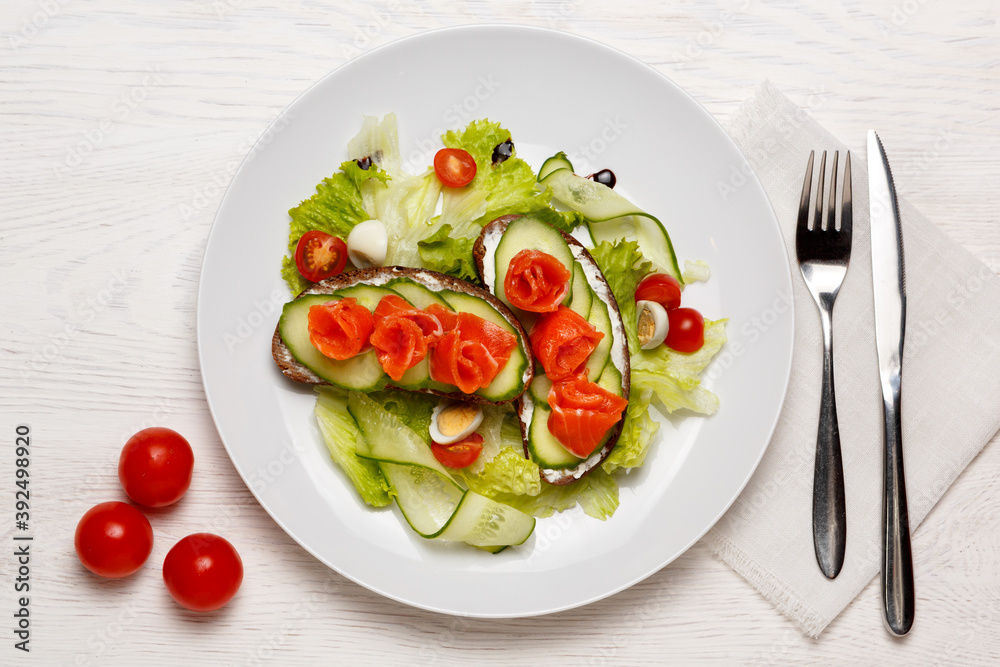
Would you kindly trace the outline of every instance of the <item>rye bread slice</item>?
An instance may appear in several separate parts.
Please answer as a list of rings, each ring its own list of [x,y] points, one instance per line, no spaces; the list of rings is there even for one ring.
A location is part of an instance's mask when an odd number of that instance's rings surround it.
[[[396,278],[405,277],[421,284],[435,292],[446,289],[467,294],[485,301],[497,311],[516,331],[522,351],[530,361],[531,357],[528,338],[521,324],[508,307],[491,293],[462,280],[435,271],[395,266],[361,269],[341,274],[314,284],[299,294],[296,299],[309,295],[328,294],[358,284],[381,286]],[[272,355],[277,365],[285,376],[297,382],[320,385],[330,384],[319,377],[308,368],[296,360],[280,335],[280,330],[277,325],[272,340]],[[430,389],[407,389],[389,384],[390,388],[431,394],[455,400],[483,404],[504,404],[518,399],[520,395],[504,401],[494,402],[475,394],[466,394],[460,391],[446,392]],[[525,388],[530,385],[533,374],[533,366],[530,362],[525,372],[526,377]]]
[[[614,362],[616,347],[622,365],[615,365],[622,374],[623,397],[628,401],[630,394],[630,353],[618,304],[599,267],[585,247],[575,238],[564,232],[560,232],[572,251],[575,259],[583,264],[590,285],[599,300],[608,305],[613,324],[617,321],[619,334],[614,342],[610,364]],[[566,485],[581,478],[599,466],[610,455],[621,434],[625,416],[614,426],[606,445],[572,469],[540,469],[542,479],[554,485]],[[485,226],[474,245],[473,254],[479,276],[489,290],[493,286],[487,282],[484,267],[484,261],[488,253],[494,253],[500,238],[510,222],[523,216],[517,215],[508,215],[497,218]],[[533,399],[526,393],[517,399],[516,407],[519,419],[525,457],[530,458],[527,436],[534,408]]]

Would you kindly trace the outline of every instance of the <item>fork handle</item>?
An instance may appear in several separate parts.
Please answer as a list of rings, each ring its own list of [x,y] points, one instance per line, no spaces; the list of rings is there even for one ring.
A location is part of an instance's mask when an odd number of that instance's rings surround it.
[[[843,567],[846,545],[846,506],[844,477],[835,394],[832,337],[832,299],[828,308],[820,307],[824,341],[823,380],[815,459],[813,490],[813,535],[816,558],[822,572],[829,579],[835,579]]]

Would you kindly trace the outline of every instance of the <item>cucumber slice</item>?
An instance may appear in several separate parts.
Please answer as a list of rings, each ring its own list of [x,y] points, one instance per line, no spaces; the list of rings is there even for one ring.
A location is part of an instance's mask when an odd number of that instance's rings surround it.
[[[533,400],[536,404],[547,405],[548,397],[550,391],[553,383],[545,374],[536,374],[533,379],[529,389],[530,394]]]
[[[479,390],[475,393],[492,401],[502,401],[518,395],[524,385],[524,375],[528,362],[522,350],[529,348],[529,344],[520,338],[517,331],[504,317],[485,301],[463,293],[450,290],[443,290],[439,293],[456,311],[474,314],[498,325],[515,335],[518,339],[519,345],[512,353],[507,363],[488,387]]]
[[[538,172],[537,179],[540,182],[553,172],[559,169],[568,169],[571,173],[573,170],[573,166],[564,152],[560,151],[555,155],[545,160]]]
[[[405,519],[412,529],[423,537],[429,538],[438,537],[455,514],[465,494],[459,487],[450,483],[439,474],[426,468],[385,462],[380,462],[380,467],[384,476],[394,491],[397,504]]]
[[[594,294],[592,305],[588,319],[593,324],[597,331],[604,334],[604,336],[593,351],[587,361],[586,367],[589,371],[588,378],[593,381],[600,377],[604,369],[608,365],[614,340],[611,315],[607,304],[600,300]]]
[[[535,524],[534,518],[518,510],[485,497],[472,491],[467,491],[457,510],[443,531],[438,535],[439,539],[462,541],[474,546],[485,547],[493,547],[499,544],[520,545],[532,534]]]
[[[353,391],[349,396],[347,404],[348,411],[355,420],[363,436],[357,447],[357,453],[360,457],[384,462],[426,468],[444,477],[457,488],[461,488],[448,471],[434,456],[425,442],[410,428],[395,415],[385,410],[369,397]]]
[[[540,182],[552,188],[553,196],[571,209],[581,212],[588,220],[588,227],[595,244],[604,241],[612,242],[630,235],[635,235],[644,256],[658,268],[671,274],[683,284],[682,276],[669,235],[660,221],[655,217],[639,208],[614,190],[602,184],[576,175],[568,168],[560,168],[548,173]],[[631,218],[632,222],[620,220],[624,218]]]
[[[524,312],[513,307],[506,297],[504,283],[511,260],[521,251],[527,249],[537,250],[550,254],[572,271],[575,262],[571,250],[559,231],[542,221],[527,215],[510,222],[497,245],[494,258],[496,276],[493,287],[494,295],[513,309],[516,315],[520,316]],[[565,299],[572,300],[572,289]]]
[[[615,367],[613,363],[609,363],[605,367],[600,377],[596,382],[599,386],[612,393],[618,396],[622,396],[624,392],[622,382],[622,373]]]
[[[585,272],[579,262],[574,262],[572,285],[572,295],[568,305],[570,309],[587,319],[591,310],[593,299],[593,293],[588,284]]]
[[[384,286],[396,292],[418,309],[424,309],[433,304],[436,304],[450,309],[448,303],[432,290],[425,286],[405,277],[402,277],[391,280]]]
[[[388,379],[383,370],[373,349],[349,359],[341,361],[324,356],[309,340],[308,327],[308,312],[310,307],[340,299],[345,289],[332,295],[312,295],[299,298],[285,304],[279,325],[280,335],[294,358],[324,380],[330,383],[347,389],[366,392],[375,391],[383,387]],[[361,298],[352,293],[357,298],[361,303]]]
[[[357,299],[358,303],[373,312],[382,298],[389,295],[403,296],[393,290],[386,287],[361,284],[357,284],[352,286],[341,289],[328,296],[327,300],[332,300],[328,297],[333,297],[336,299],[352,297]]]
[[[522,512],[462,488],[446,469],[436,460],[430,450],[414,431],[365,395],[353,392],[348,397],[347,407],[362,433],[357,445],[358,456],[376,460],[383,475],[392,488],[397,503],[405,519],[412,529],[423,537],[465,542],[495,553],[507,546],[521,544],[529,537],[535,526],[535,520]]]
[[[559,469],[572,468],[579,464],[582,460],[571,453],[553,436],[548,427],[548,419],[551,412],[545,403],[536,403],[533,410],[531,423],[528,432],[528,446],[531,457],[541,468],[558,470]]]

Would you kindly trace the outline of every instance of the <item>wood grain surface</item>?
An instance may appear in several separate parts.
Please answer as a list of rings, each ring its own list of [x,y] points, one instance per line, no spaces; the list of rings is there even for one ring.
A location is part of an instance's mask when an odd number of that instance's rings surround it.
[[[237,0],[5,0],[0,15],[0,320],[3,332],[0,359],[0,477],[3,554],[0,558],[0,665],[74,665],[543,664],[984,664],[1000,662],[1000,449],[995,439],[962,475],[914,537],[919,619],[911,637],[894,641],[882,630],[877,588],[872,584],[818,640],[805,639],[743,580],[699,545],[647,581],[609,599],[555,616],[520,620],[466,620],[419,611],[382,598],[327,569],[294,543],[257,505],[225,454],[210,417],[200,379],[194,333],[196,290],[203,250],[216,208],[238,163],[277,113],[312,82],[360,52],[419,31],[465,23],[512,22],[551,27],[595,38],[661,69],[722,120],[766,77],[859,152],[868,127],[877,127],[892,153],[899,191],[995,272],[1000,270],[1000,118],[998,81],[1000,4],[994,0],[857,2],[729,0],[721,2],[384,2]],[[99,581],[82,569],[72,549],[73,530],[82,511],[101,500],[124,499],[114,471],[120,447],[133,431],[156,423],[184,432],[196,448],[198,471],[189,496],[173,508],[155,511],[156,542],[150,565],[124,581]],[[227,608],[207,615],[185,613],[167,597],[158,568],[170,545],[195,529],[223,533],[238,546],[249,573],[239,595]],[[32,429],[31,653],[15,650],[12,534],[15,424]]]

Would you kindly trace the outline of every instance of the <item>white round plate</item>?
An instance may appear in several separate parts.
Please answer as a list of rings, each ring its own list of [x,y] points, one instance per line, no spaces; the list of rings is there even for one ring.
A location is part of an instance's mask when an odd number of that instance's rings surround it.
[[[258,142],[236,175],[220,207],[205,251],[198,305],[198,343],[205,391],[217,426],[232,461],[263,507],[304,548],[341,574],[385,596],[419,607],[452,614],[485,617],[515,617],[548,613],[587,604],[635,584],[681,555],[719,519],[741,491],[763,455],[780,411],[789,374],[793,339],[790,271],[780,231],[767,198],[754,176],[723,198],[717,186],[747,162],[707,110],[655,70],[602,44],[555,31],[513,26],[478,26],[441,30],[410,37],[366,53],[322,79],[292,103]],[[281,306],[290,297],[278,273],[287,242],[289,209],[311,195],[317,182],[336,171],[364,115],[397,113],[402,154],[412,171],[427,167],[444,131],[485,116],[502,123],[512,134],[518,154],[537,168],[545,157],[565,149],[580,174],[611,167],[623,192],[665,222],[681,259],[704,259],[713,268],[710,282],[689,287],[684,300],[712,319],[727,317],[730,343],[707,373],[706,385],[721,397],[721,409],[713,418],[665,418],[646,465],[621,479],[620,508],[606,523],[573,511],[540,521],[527,544],[493,555],[461,545],[425,541],[409,529],[395,508],[368,510],[327,455],[312,417],[313,391],[284,379],[271,359],[270,342]]]

